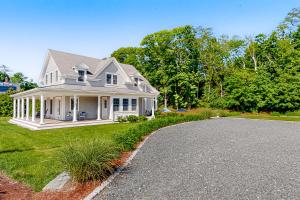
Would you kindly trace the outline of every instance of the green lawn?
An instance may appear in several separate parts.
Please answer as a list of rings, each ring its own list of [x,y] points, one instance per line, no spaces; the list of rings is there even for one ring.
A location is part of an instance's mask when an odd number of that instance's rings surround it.
[[[8,123],[8,118],[0,118],[0,170],[14,179],[21,181],[31,186],[35,191],[39,191],[51,180],[63,170],[62,167],[57,159],[58,150],[68,143],[74,141],[79,142],[83,142],[97,138],[102,140],[112,140],[113,133],[119,130],[123,130],[136,125],[137,124],[130,124],[126,123],[122,124],[112,124],[92,126],[57,129],[37,131],[31,131]]]
[[[280,114],[276,116],[271,114],[265,113],[242,113],[240,114],[234,115],[231,117],[236,117],[252,119],[258,119],[271,120],[275,120],[292,121],[300,121],[300,116],[294,115],[284,114]]]

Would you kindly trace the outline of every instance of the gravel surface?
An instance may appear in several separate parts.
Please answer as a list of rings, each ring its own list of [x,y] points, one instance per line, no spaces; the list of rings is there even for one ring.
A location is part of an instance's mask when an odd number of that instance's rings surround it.
[[[173,199],[274,199],[300,199],[300,123],[290,122],[224,118],[187,123],[162,129],[153,134],[137,154],[130,165],[94,199],[109,199],[113,200],[122,199]]]

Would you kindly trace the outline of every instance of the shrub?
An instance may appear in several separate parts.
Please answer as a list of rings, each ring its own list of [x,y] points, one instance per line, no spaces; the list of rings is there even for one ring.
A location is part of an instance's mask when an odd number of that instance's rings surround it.
[[[138,122],[139,118],[138,116],[134,115],[129,115],[128,117],[127,115],[127,120],[132,123]]]
[[[138,121],[142,122],[143,121],[147,121],[147,117],[146,117],[142,115],[143,116],[138,116]]]
[[[129,150],[134,149],[134,145],[138,142],[142,140],[143,136],[147,135],[152,132],[160,128],[171,125],[175,124],[189,121],[193,121],[207,119],[213,115],[214,114],[210,111],[206,111],[196,115],[191,115],[181,116],[177,115],[173,116],[164,116],[148,121],[146,121],[134,127],[124,131],[125,132],[117,133],[113,136],[115,141],[119,145],[121,149],[125,150]]]
[[[91,180],[98,180],[98,179],[102,180],[108,176],[113,172],[115,167],[112,161],[113,159],[117,158],[119,154],[119,150],[111,144],[103,141],[97,140],[81,143],[71,143],[61,150],[60,155],[60,160],[64,167],[66,171],[68,171],[73,179],[77,181],[82,183]]]
[[[279,116],[282,115],[278,112],[271,112],[271,116]]]
[[[119,116],[117,117],[117,121],[121,123],[126,122],[127,122],[127,117]]]

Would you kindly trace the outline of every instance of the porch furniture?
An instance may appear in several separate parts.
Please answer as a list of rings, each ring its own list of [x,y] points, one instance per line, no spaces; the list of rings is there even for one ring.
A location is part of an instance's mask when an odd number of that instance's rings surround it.
[[[85,112],[80,112],[79,115],[79,120],[85,120],[87,115],[87,113]]]
[[[66,116],[65,120],[70,121],[73,119],[72,114],[72,112],[68,112],[66,115]]]

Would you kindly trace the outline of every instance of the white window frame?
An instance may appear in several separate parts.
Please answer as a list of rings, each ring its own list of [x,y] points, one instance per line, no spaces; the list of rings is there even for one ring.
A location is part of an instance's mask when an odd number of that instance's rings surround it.
[[[137,105],[138,107],[137,103],[138,104],[137,98],[132,98],[130,102],[131,111],[136,111],[137,111]],[[133,110],[133,105],[132,107],[133,103],[132,105],[132,100],[136,100],[136,102],[135,109]]]
[[[86,82],[87,75],[87,71],[83,69],[79,69],[77,70],[78,76],[76,80],[77,82],[84,83]],[[83,81],[79,81],[78,78],[79,80],[79,71],[83,71],[84,73],[83,77]]]
[[[129,108],[130,103],[130,99],[128,98],[122,98],[122,111],[130,111]],[[127,104],[128,102],[127,106],[127,110],[124,110],[124,99],[127,99]]]
[[[56,78],[55,79],[57,83],[58,81],[58,70],[55,71]]]
[[[105,85],[108,86],[118,85],[118,75],[115,73],[106,72],[105,75]],[[107,83],[107,75],[110,74],[111,76],[111,83]],[[117,76],[117,83],[115,84],[113,84],[113,76]]]
[[[77,106],[76,106],[76,111],[79,111],[79,97],[77,96],[76,100],[77,100]],[[70,98],[70,111],[73,112],[73,110],[71,106],[72,106],[72,103],[71,103],[73,98],[74,99],[74,97],[71,96]],[[73,101],[74,101],[74,100]]]
[[[113,102],[112,100],[113,106],[113,112],[119,112],[120,111],[121,103],[121,98],[113,98]],[[115,99],[118,99],[119,100],[118,109],[119,110],[114,110],[115,105],[114,102]]]
[[[50,72],[50,84],[54,83],[53,82],[53,74],[54,73]]]
[[[45,85],[48,85],[48,74],[46,74],[45,77]]]

